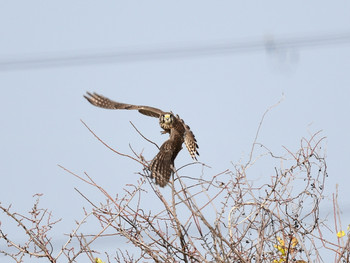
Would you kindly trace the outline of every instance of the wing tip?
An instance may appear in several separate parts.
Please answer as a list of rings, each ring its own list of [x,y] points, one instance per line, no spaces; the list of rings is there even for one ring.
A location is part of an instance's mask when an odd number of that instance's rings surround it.
[[[92,100],[96,97],[94,96],[98,94],[94,93],[91,93],[87,91],[85,95],[82,96],[87,100],[87,101],[93,105],[95,105],[94,100]]]

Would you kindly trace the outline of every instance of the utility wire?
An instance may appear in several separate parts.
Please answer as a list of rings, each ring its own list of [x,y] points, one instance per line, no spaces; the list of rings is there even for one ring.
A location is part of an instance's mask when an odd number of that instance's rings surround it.
[[[350,43],[350,33],[339,34],[312,36],[299,37],[279,39],[275,39],[271,37],[267,37],[263,40],[243,41],[227,41],[219,43],[202,44],[182,46],[163,46],[148,48],[129,50],[122,49],[111,51],[89,52],[83,53],[79,52],[61,53],[42,55],[37,55],[4,58],[0,58],[0,71],[9,71],[25,69],[87,65],[109,63],[124,63],[142,61],[200,57],[214,55],[219,55],[250,52],[265,51],[270,53],[293,48],[299,48],[348,44]]]

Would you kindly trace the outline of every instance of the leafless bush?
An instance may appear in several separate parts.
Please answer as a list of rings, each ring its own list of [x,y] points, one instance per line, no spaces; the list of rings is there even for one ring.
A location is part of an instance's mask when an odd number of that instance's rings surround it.
[[[50,213],[45,209],[40,209],[37,201],[28,217],[15,212],[9,207],[0,206],[4,215],[15,221],[27,237],[27,242],[20,244],[11,239],[11,235],[4,233],[0,225],[0,241],[8,247],[0,252],[18,262],[23,262],[26,256],[45,258],[50,262],[58,262],[60,258],[65,262],[74,262],[84,254],[93,262],[97,256],[108,262],[137,262],[144,261],[167,262],[325,262],[324,254],[333,255],[335,262],[349,262],[350,239],[341,232],[339,209],[334,195],[334,220],[336,224],[332,227],[329,220],[320,218],[320,204],[324,198],[324,189],[327,176],[327,165],[320,149],[323,140],[318,132],[307,139],[303,138],[299,149],[295,151],[286,148],[284,157],[277,157],[265,147],[258,144],[255,140],[247,163],[234,165],[232,169],[213,176],[208,180],[204,176],[194,177],[180,176],[187,166],[177,170],[168,188],[161,191],[149,178],[148,163],[142,156],[135,153],[131,156],[117,152],[102,141],[88,128],[101,142],[116,153],[126,158],[130,158],[144,167],[138,184],[126,186],[123,196],[114,197],[94,181],[88,174],[78,175],[63,167],[62,168],[83,182],[90,185],[104,195],[106,201],[102,204],[96,205],[86,196],[76,189],[87,201],[90,208],[85,210],[85,215],[60,249],[54,253],[49,230],[59,221],[53,221]],[[133,249],[121,250],[116,247],[113,255],[92,249],[94,242],[107,237],[116,236],[123,237]],[[259,161],[265,161],[270,160],[279,161],[280,165],[272,169],[264,176],[264,180],[251,181],[251,169]],[[93,235],[80,230],[83,223],[88,224],[97,220],[101,230]],[[151,207],[142,199],[147,195],[153,195],[156,205]],[[330,231],[334,237],[338,233],[337,243],[323,237]],[[255,150],[258,146],[264,150],[263,154],[255,156]],[[151,187],[151,192],[144,189],[148,183]],[[166,195],[170,190],[172,195]]]

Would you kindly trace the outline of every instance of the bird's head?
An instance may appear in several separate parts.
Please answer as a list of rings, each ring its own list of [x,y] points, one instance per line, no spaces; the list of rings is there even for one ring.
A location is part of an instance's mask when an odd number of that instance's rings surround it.
[[[169,113],[164,113],[166,114],[162,114],[160,118],[160,122],[163,124],[169,125],[173,123],[174,119],[174,118],[173,114]]]

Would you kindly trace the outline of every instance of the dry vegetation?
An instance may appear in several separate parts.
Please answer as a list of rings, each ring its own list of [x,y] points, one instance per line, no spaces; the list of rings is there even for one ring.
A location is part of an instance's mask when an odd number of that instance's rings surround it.
[[[1,204],[0,222],[5,216],[15,221],[27,241],[22,244],[13,239],[11,233],[4,233],[0,224],[0,252],[15,262],[25,262],[26,257],[46,258],[46,262],[82,262],[80,258],[87,257],[94,263],[99,258],[105,262],[272,262],[328,262],[323,257],[332,257],[335,262],[349,262],[350,253],[349,231],[342,232],[336,196],[333,196],[334,212],[331,219],[320,218],[320,207],[324,198],[324,192],[327,176],[327,165],[321,150],[323,138],[317,133],[307,139],[301,139],[300,149],[295,150],[285,149],[284,157],[277,157],[265,147],[254,142],[247,163],[234,165],[234,169],[225,171],[212,177],[194,175],[190,177],[180,176],[187,166],[177,170],[167,189],[161,190],[149,179],[148,164],[141,155],[128,156],[111,149],[116,153],[142,164],[145,168],[142,172],[138,185],[126,186],[124,194],[115,197],[115,193],[109,193],[94,181],[88,174],[78,175],[62,167],[66,171],[104,195],[105,203],[95,205],[89,198],[78,191],[86,200],[88,208],[84,208],[85,216],[76,224],[76,229],[67,235],[67,240],[58,248],[52,245],[50,231],[60,221],[55,221],[48,210],[40,208],[37,200],[28,216],[19,214],[12,208]],[[115,248],[113,254],[94,250],[94,241],[108,237],[110,241],[112,236],[121,236],[128,244],[131,250],[122,250]],[[259,184],[249,180],[251,168],[262,158],[264,162],[277,159],[280,167],[275,167],[264,176],[268,181]],[[92,235],[82,230],[82,225],[95,224],[97,219],[101,231]],[[148,195],[153,196],[155,205],[151,207],[142,198]],[[263,155],[255,155],[256,146],[265,151]],[[327,240],[325,236],[334,236],[333,241]],[[164,192],[172,192],[167,197]],[[146,185],[150,190],[145,190]]]

